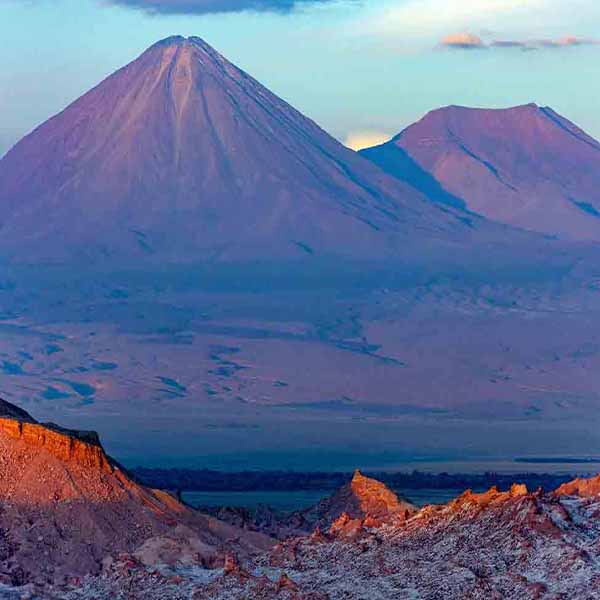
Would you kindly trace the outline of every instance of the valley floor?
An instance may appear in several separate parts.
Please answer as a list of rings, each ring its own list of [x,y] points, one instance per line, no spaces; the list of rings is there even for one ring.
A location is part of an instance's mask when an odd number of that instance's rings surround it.
[[[129,466],[153,465],[232,470],[257,469],[350,470],[358,464],[371,470],[423,468],[440,471],[460,463],[478,470],[530,456],[600,457],[597,373],[600,368],[599,324],[600,301],[592,279],[526,286],[459,285],[441,281],[407,289],[281,292],[245,294],[130,290],[119,284],[93,291],[79,290],[80,300],[64,304],[61,290],[39,296],[25,289],[0,289],[0,393],[48,420],[58,420],[74,428],[97,428],[112,454]]]

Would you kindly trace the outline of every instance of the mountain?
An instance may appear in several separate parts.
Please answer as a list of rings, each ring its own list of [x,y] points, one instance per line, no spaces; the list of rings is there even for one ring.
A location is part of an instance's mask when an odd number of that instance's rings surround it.
[[[361,151],[362,155],[379,165],[390,173],[424,191],[433,190],[439,201],[456,204],[462,202],[470,210],[490,219],[522,228],[575,240],[600,240],[600,143],[550,108],[530,104],[507,109],[477,109],[452,106],[433,111],[385,144]]]
[[[331,469],[348,470],[361,461],[353,451],[356,439],[369,440],[370,457],[364,468],[422,454],[424,440],[435,457],[441,447],[462,457],[467,435],[470,455],[502,457],[592,452],[595,443],[579,429],[597,414],[598,327],[596,286],[600,278],[596,251],[493,223],[464,209],[431,176],[417,188],[399,181],[338,142],[197,38],[175,37],[160,42],[22,140],[0,162],[0,370],[2,395],[48,421],[58,420],[77,430],[92,422],[112,454],[129,465],[195,466],[200,455],[208,468],[316,468],[324,453],[332,457]],[[570,429],[557,450],[554,418]],[[515,418],[529,428],[515,441],[511,435]],[[493,435],[481,422],[494,424]]]
[[[228,546],[242,554],[263,551],[271,545],[270,539],[257,533],[245,532],[195,512],[164,492],[143,487],[105,453],[96,433],[64,429],[54,424],[42,424],[14,405],[0,401],[0,583],[21,586],[28,584],[40,586],[67,584],[75,578],[99,573],[107,561],[123,553],[134,553],[141,562],[158,555],[166,561],[170,553],[173,560],[203,564],[221,564]]]
[[[389,176],[333,139],[315,124],[235,66],[199,38],[172,37],[159,42],[24,138],[0,162],[0,255],[22,262],[120,261],[191,262],[250,260],[263,257],[298,258],[320,255],[367,257],[397,256],[407,238],[432,239],[444,232],[463,232],[468,226],[457,216],[432,208],[421,193]]]

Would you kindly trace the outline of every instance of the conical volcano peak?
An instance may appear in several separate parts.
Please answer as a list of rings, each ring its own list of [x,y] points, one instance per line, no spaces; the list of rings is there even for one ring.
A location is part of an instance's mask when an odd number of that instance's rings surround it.
[[[200,62],[225,64],[231,67],[234,67],[230,62],[203,39],[197,36],[186,37],[178,35],[174,35],[163,39],[157,42],[151,46],[141,55],[140,59],[147,55],[156,55],[157,51],[171,60],[176,58],[180,59],[182,55],[192,56]]]
[[[156,48],[182,45],[186,40],[185,36],[177,35],[174,35],[167,37],[158,41],[152,45],[149,49]]]
[[[204,41],[202,37],[196,36],[191,36],[187,37],[180,35],[171,35],[156,42],[148,48],[149,50],[153,48],[175,46],[182,46],[188,44],[195,44],[199,46],[204,46],[210,48],[212,47]]]
[[[219,260],[233,261],[278,256],[282,260],[312,257],[397,257],[408,236],[421,239],[425,230],[436,244],[442,230],[462,238],[468,227],[459,217],[438,210],[414,189],[397,182],[324,132],[321,128],[218,53],[200,37],[173,36],[160,41],[24,138],[0,162],[0,254],[22,262],[51,257],[55,263],[85,256],[104,263],[120,256],[132,261],[194,263]]]
[[[160,64],[160,76],[166,76],[174,74],[171,67],[185,65],[189,66],[185,72],[188,76],[197,75],[190,67],[192,63],[207,71],[216,66],[215,72],[237,76],[241,72],[211,46],[201,38],[194,36],[187,38],[176,34],[159,41],[151,46],[135,61],[130,66],[139,62],[144,64],[146,70],[152,70],[152,63]],[[182,77],[181,69],[175,76]]]

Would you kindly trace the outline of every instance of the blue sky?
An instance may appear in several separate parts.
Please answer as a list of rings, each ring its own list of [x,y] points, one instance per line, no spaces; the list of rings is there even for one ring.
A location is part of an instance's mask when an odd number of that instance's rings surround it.
[[[448,104],[499,107],[532,102],[550,106],[600,138],[600,3],[596,0],[0,0],[0,40],[4,59],[0,75],[0,153],[33,128],[157,40],[172,34],[198,35],[342,141],[350,139],[357,143],[392,135],[433,108]]]

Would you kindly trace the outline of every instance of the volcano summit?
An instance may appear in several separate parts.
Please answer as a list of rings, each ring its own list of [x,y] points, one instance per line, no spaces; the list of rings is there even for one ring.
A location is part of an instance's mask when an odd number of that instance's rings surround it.
[[[295,258],[314,254],[361,257],[395,255],[408,237],[428,238],[468,228],[458,217],[438,210],[414,189],[395,180],[344,146],[227,60],[199,38],[172,37],[159,42],[23,139],[0,162],[0,253],[19,261],[72,261],[74,257],[96,260],[115,258],[186,263],[251,259],[272,256]]]

